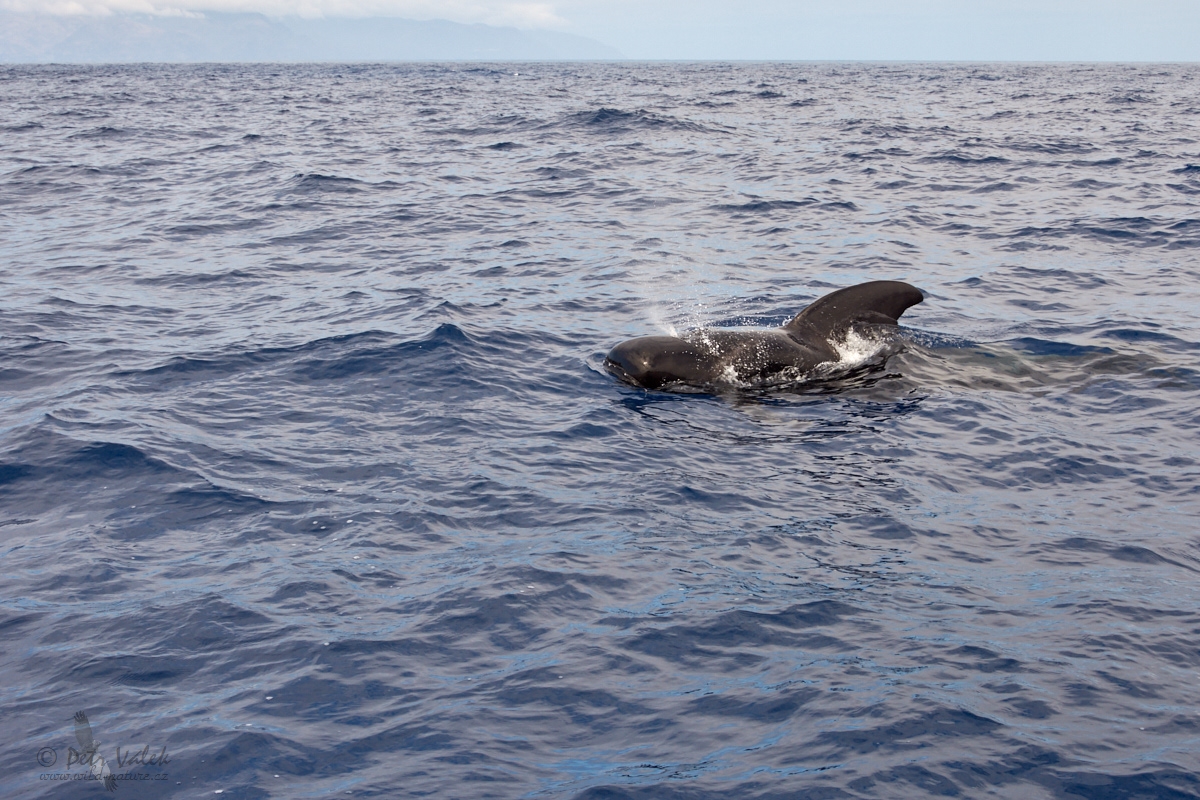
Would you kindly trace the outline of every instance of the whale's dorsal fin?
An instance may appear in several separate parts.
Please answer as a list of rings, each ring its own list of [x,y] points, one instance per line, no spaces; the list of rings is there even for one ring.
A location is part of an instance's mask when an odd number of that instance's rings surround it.
[[[855,323],[882,324],[895,325],[905,310],[923,300],[923,294],[916,288],[906,283],[897,281],[873,281],[841,289],[824,296],[814,302],[783,327],[790,332],[812,332],[827,339],[836,336]]]

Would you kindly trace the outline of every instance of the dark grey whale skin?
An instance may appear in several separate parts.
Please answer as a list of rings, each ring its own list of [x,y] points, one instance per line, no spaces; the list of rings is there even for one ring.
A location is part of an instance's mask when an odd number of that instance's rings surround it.
[[[819,364],[840,359],[830,340],[842,339],[851,328],[861,325],[895,325],[906,310],[925,299],[920,291],[907,283],[896,281],[873,281],[837,290],[817,300],[781,328],[769,330],[700,329],[684,337],[664,336],[641,337],[622,342],[612,349],[605,360],[605,367],[623,381],[642,388],[656,389],[669,384],[708,386],[726,382],[732,378],[742,382],[760,380],[789,369],[808,371]]]

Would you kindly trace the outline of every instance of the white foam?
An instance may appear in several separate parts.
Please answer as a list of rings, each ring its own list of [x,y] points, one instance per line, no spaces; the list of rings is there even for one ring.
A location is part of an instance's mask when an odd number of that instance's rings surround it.
[[[732,363],[724,367],[719,383],[743,387],[750,385],[739,378],[736,368]]]
[[[873,359],[883,351],[889,343],[886,338],[877,338],[860,334],[857,330],[851,328],[846,333],[844,338],[840,340],[831,340],[830,343],[837,352],[839,356],[838,366],[851,368],[856,367]]]

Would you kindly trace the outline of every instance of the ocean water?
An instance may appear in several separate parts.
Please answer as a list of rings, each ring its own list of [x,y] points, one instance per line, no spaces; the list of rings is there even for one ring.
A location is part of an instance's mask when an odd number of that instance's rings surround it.
[[[1200,785],[1200,65],[660,64],[11,67],[0,68],[0,703],[0,794],[16,799],[108,796],[79,758],[79,710],[123,797],[736,798],[1196,798]],[[623,338],[702,326],[778,325],[831,289],[880,278],[910,281],[927,297],[903,317],[903,351],[853,372],[773,391],[651,392],[622,385],[603,369],[604,353]]]

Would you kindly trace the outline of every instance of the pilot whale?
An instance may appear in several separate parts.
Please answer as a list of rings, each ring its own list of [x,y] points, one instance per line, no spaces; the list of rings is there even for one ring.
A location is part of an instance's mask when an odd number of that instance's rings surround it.
[[[895,326],[904,311],[923,300],[923,294],[912,285],[897,281],[871,281],[835,291],[818,299],[779,329],[700,329],[683,336],[646,336],[622,342],[611,350],[605,360],[605,367],[623,381],[649,390],[672,384],[703,386],[733,382],[761,382],[781,373],[802,375],[820,364],[840,361],[840,356],[833,344],[860,326]]]

